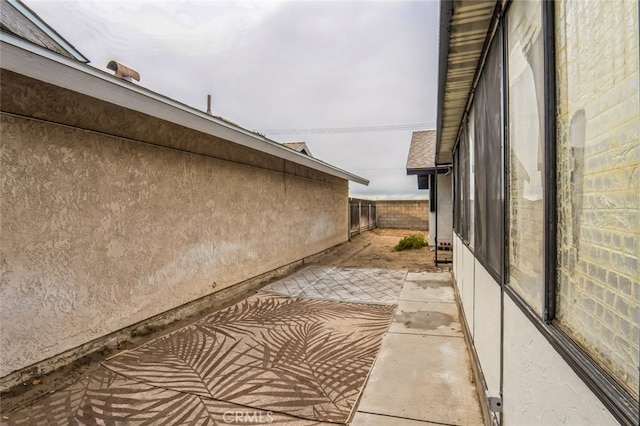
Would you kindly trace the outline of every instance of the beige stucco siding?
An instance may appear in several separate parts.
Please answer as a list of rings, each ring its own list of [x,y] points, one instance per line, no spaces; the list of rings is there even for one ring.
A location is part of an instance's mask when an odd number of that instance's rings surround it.
[[[125,128],[115,125],[116,117],[103,115],[112,107],[85,99],[68,107],[56,102],[38,109],[41,121],[19,116],[39,101],[37,89],[28,98],[16,96],[32,90],[21,85],[11,86],[11,79],[3,87],[3,113],[1,117],[2,168],[0,237],[1,253],[0,309],[2,359],[0,377],[149,317],[343,242],[347,237],[348,182],[192,131],[147,117],[121,117]],[[117,137],[47,122],[56,113],[59,122],[75,121],[80,124],[77,114],[83,114],[89,128],[106,132],[110,122]],[[181,139],[178,143],[207,151],[219,158],[151,145],[157,136],[163,146],[171,143],[171,134]],[[67,102],[76,99],[71,92],[61,93]]]

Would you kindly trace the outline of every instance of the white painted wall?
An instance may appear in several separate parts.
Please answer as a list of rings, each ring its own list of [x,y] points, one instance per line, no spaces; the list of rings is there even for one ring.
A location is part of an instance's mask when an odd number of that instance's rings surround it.
[[[445,242],[452,243],[453,235],[453,209],[452,174],[437,174],[437,203],[436,207],[437,211],[437,216],[438,242]]]
[[[474,314],[475,282],[474,272],[475,258],[469,249],[460,241],[462,256],[462,269],[461,274],[464,285],[462,295],[462,299],[468,326],[471,332],[473,338],[475,338],[475,318]]]
[[[459,281],[460,276],[459,272],[461,265],[460,245],[460,241],[458,237],[454,233],[453,240],[453,254],[452,271],[454,278],[454,280]],[[461,294],[460,286],[458,289]]]
[[[618,425],[616,421],[604,406],[522,312],[509,296],[504,296],[504,385],[503,393],[504,425]]]
[[[503,424],[509,426],[550,425],[614,425],[618,424],[605,407],[508,296],[504,295],[504,347],[501,354],[500,341],[501,313],[500,308],[500,287],[458,236],[454,234],[454,250],[453,269],[456,284],[465,312],[467,323],[471,331],[474,346],[489,392],[500,394],[500,356],[503,355]]]
[[[474,333],[474,342],[478,356],[488,389],[492,394],[498,394],[500,390],[500,364],[501,346],[500,337],[501,303],[500,299],[501,295],[500,286],[479,262],[475,260],[474,276],[475,280],[474,315],[475,328]]]
[[[436,213],[431,211],[429,211],[429,228],[428,239],[428,243],[430,247],[434,247],[435,245],[435,231],[436,217]]]

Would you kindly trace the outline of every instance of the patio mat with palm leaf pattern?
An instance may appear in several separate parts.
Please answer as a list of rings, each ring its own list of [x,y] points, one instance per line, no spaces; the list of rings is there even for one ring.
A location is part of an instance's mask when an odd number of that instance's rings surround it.
[[[395,307],[390,305],[360,304],[287,297],[266,293],[261,293],[235,305],[211,314],[197,322],[124,353],[104,363],[97,375],[37,402],[32,408],[10,417],[8,424],[251,424],[260,423],[305,425],[331,423],[343,424],[348,421],[379,350],[382,338],[392,319]],[[241,418],[228,419],[229,413],[241,413]]]

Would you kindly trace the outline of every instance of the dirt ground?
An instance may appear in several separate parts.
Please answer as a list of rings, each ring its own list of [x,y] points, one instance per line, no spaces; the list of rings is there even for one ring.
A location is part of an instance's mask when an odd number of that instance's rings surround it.
[[[449,270],[448,265],[440,265],[436,267],[434,263],[434,253],[428,246],[420,249],[405,250],[396,252],[393,249],[402,237],[414,234],[422,234],[426,242],[428,232],[398,229],[373,229],[373,230],[356,235],[349,241],[333,249],[313,263],[351,267],[383,268],[396,269],[407,269],[411,272],[420,272],[424,271],[435,272]]]
[[[83,376],[87,376],[100,365],[102,361],[119,352],[136,347],[146,342],[196,321],[212,312],[234,304],[255,293],[257,289],[275,280],[270,280],[262,283],[252,290],[225,300],[223,304],[216,305],[162,328],[152,329],[143,334],[132,336],[125,342],[115,347],[101,349],[51,373],[37,377],[0,394],[0,412],[4,415],[24,407],[41,397],[71,384]],[[426,240],[427,232],[395,229],[375,229],[353,236],[351,240],[329,250],[314,260],[311,264],[374,268],[407,269],[411,272],[429,271],[430,272],[445,271],[450,269],[448,265],[434,266],[434,254],[428,246],[415,250],[393,251],[394,247],[402,237],[413,234],[423,234]]]

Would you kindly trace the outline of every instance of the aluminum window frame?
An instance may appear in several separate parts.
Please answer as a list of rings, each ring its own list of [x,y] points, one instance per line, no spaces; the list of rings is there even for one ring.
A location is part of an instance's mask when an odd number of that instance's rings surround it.
[[[544,250],[543,298],[542,315],[538,314],[508,283],[509,261],[507,234],[510,214],[506,155],[509,148],[508,131],[508,67],[503,66],[502,91],[502,118],[503,130],[502,145],[504,196],[504,222],[505,249],[503,255],[502,276],[499,280],[494,276],[501,288],[501,298],[506,294],[511,299],[577,375],[609,411],[614,418],[623,425],[640,425],[639,403],[576,342],[555,324],[557,281],[557,166],[557,117],[556,62],[555,1],[541,1],[542,15],[545,108],[543,118],[545,122],[544,143],[545,178],[543,182],[544,198],[544,231],[543,244]],[[454,184],[454,200],[459,200],[457,190],[462,192],[458,226],[454,231],[468,249],[476,256],[474,248],[465,237],[465,231],[469,232],[468,218],[464,218],[464,204],[473,201],[464,197],[464,181],[469,178],[464,173],[464,163],[465,137],[465,132],[460,131],[454,149],[459,158],[454,163],[454,179],[458,179],[458,185]],[[508,58],[506,50],[508,43],[506,31],[506,21],[512,0],[508,0],[502,8],[496,7],[496,16],[488,33],[488,39],[481,58],[486,58],[487,52],[491,46],[493,37],[499,30],[502,34],[502,60],[504,65]],[[473,105],[473,94],[480,79],[476,79],[472,87],[468,104],[460,125],[461,129],[468,125],[468,114]],[[480,76],[485,66],[482,59],[475,75]]]
[[[554,321],[556,312],[557,270],[557,145],[557,114],[555,18],[555,1],[541,1],[542,15],[544,62],[545,131],[544,140],[545,179],[543,183],[544,195],[544,235],[543,242],[544,250],[543,313],[540,317],[516,291],[508,285],[503,286],[504,291],[594,394],[610,412],[614,418],[622,424],[631,426],[640,424],[639,403],[576,342],[559,328]],[[508,16],[509,1],[505,10],[505,16]]]

